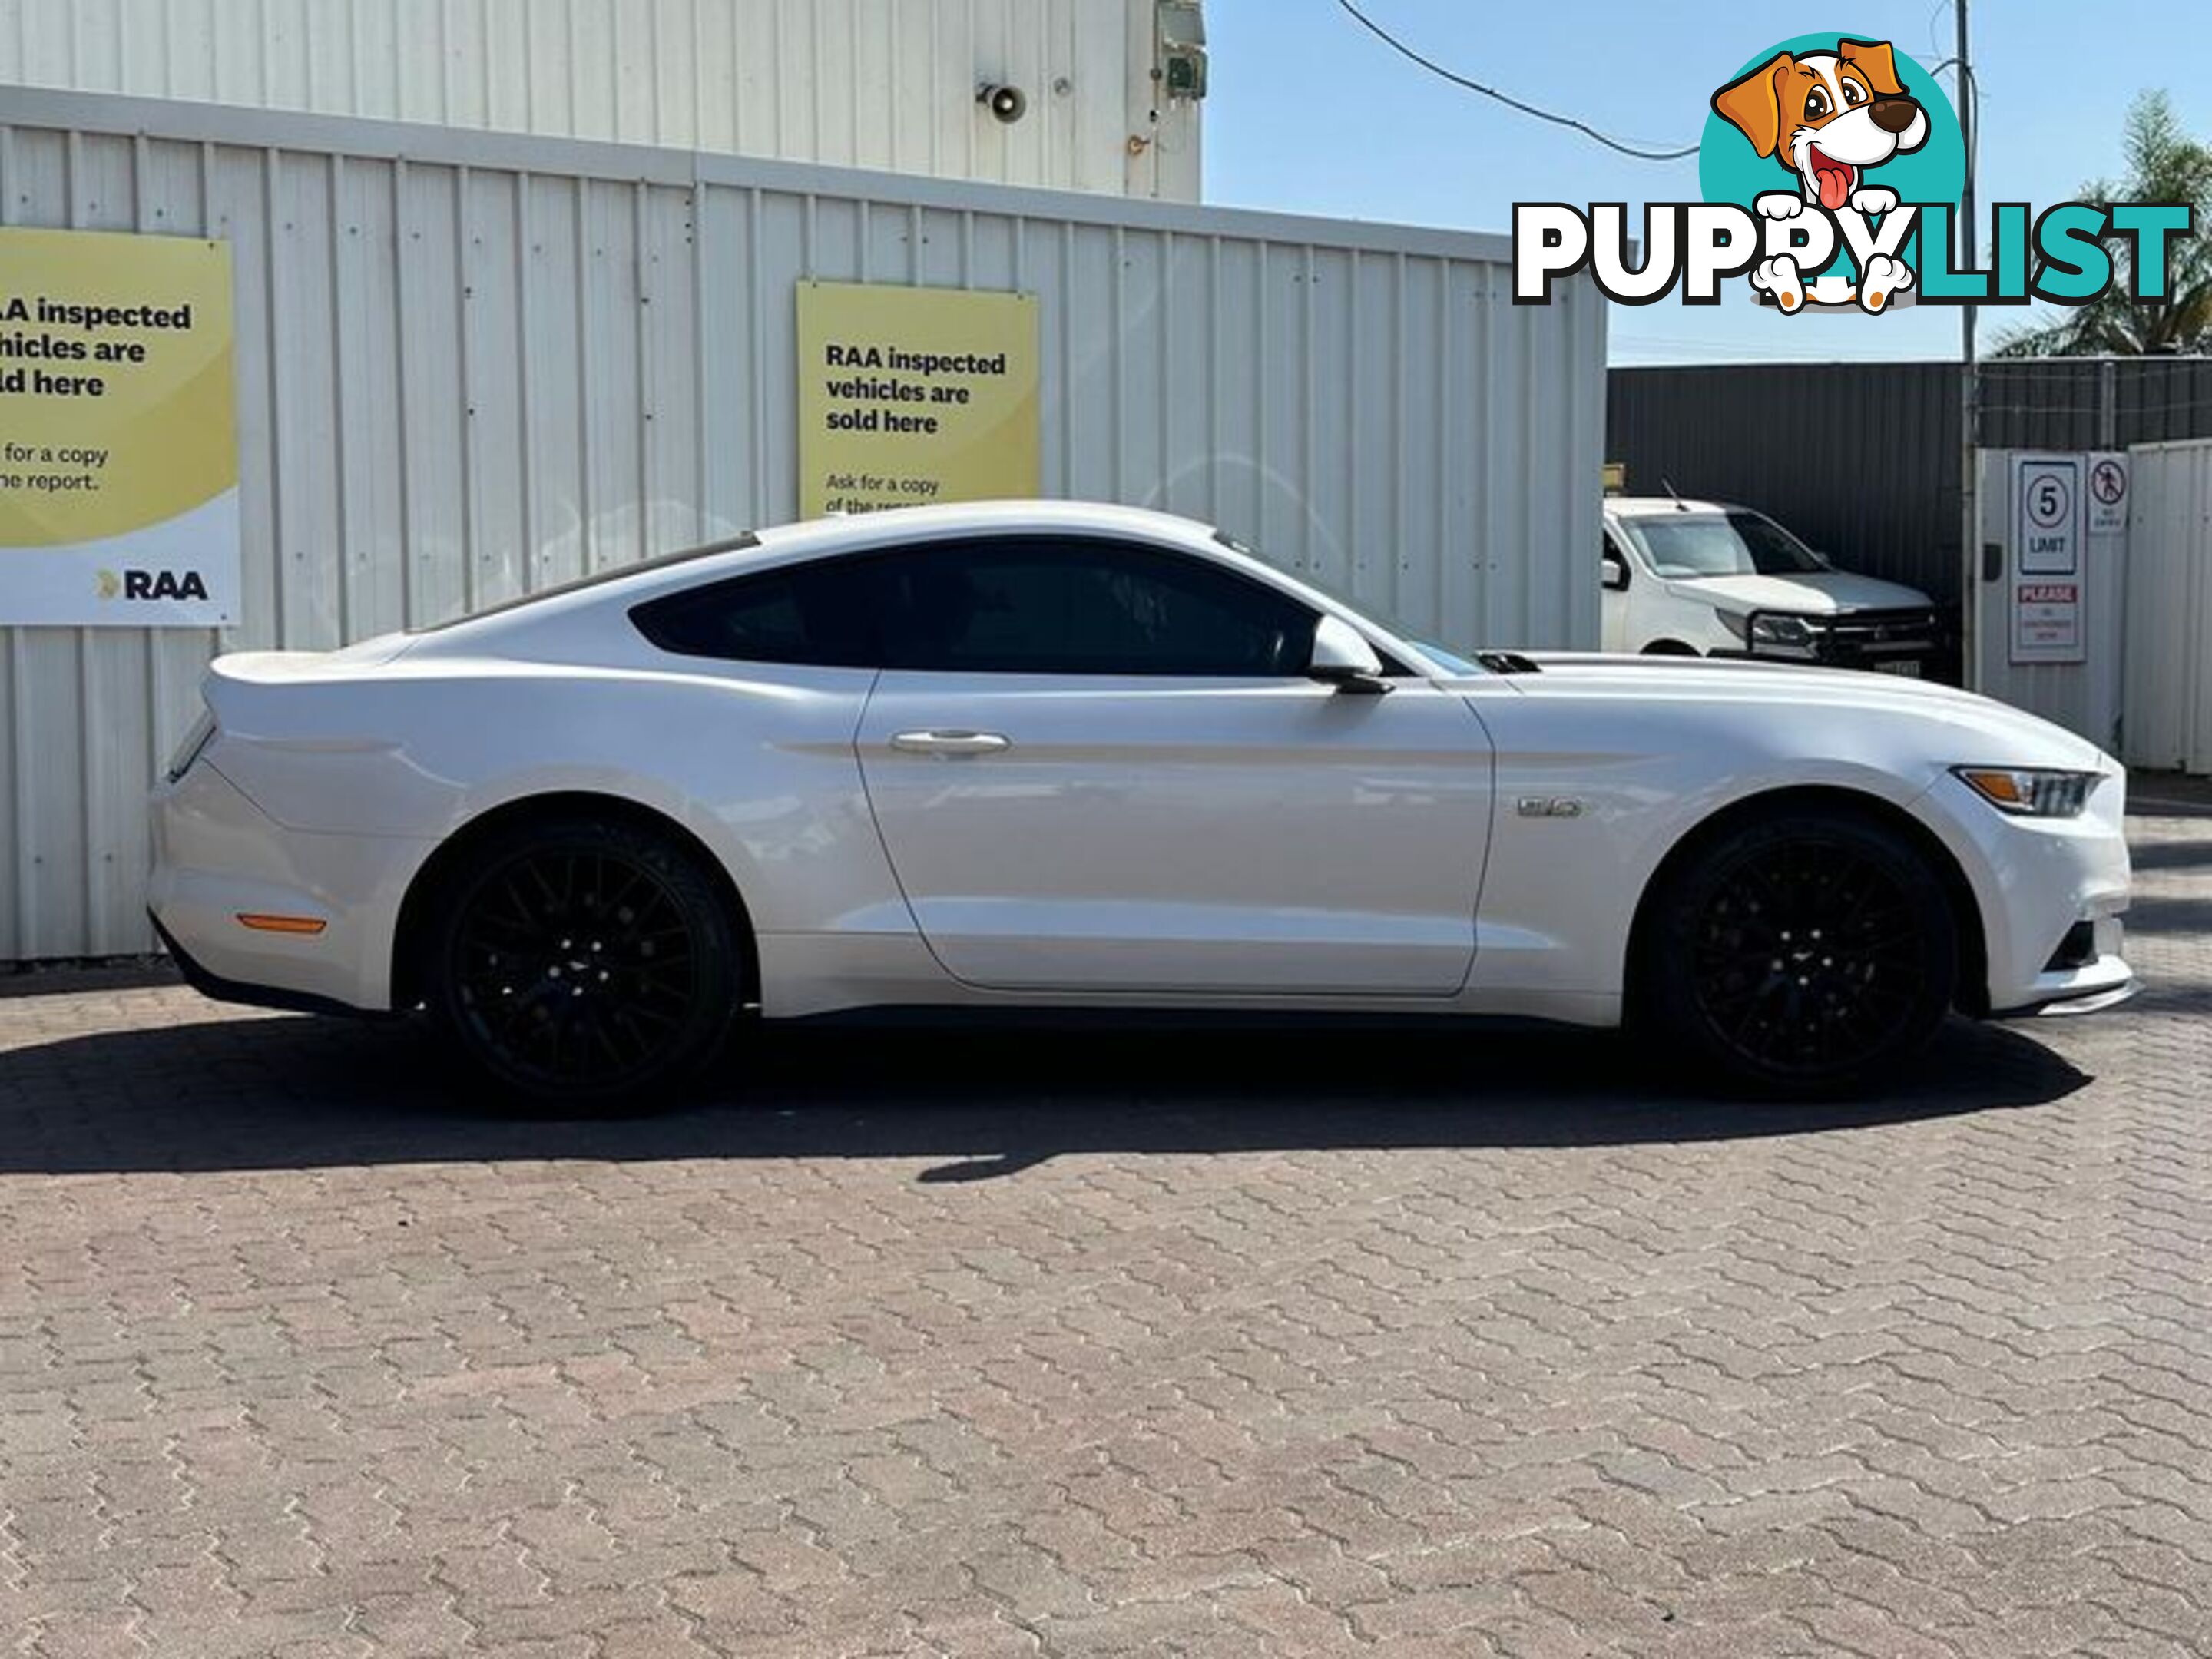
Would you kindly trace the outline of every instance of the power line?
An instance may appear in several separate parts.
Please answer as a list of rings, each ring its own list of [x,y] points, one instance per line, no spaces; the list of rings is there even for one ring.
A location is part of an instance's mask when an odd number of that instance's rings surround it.
[[[1575,131],[1613,150],[1636,159],[1656,161],[1677,160],[1696,155],[1699,147],[1694,144],[1676,149],[1659,149],[1645,148],[1619,140],[1576,118],[1548,111],[1457,73],[1422,55],[1370,18],[1351,0],[1336,0],[1340,8],[1380,40],[1403,57],[1442,79],[1538,119]]]

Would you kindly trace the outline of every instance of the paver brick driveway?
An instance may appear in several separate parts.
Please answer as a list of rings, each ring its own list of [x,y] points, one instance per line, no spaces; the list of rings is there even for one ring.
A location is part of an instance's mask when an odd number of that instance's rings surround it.
[[[731,1101],[644,1124],[515,1124],[446,1097],[438,1054],[416,1035],[225,1010],[173,988],[0,1000],[0,1642],[47,1655],[1313,1654],[2196,1654],[2212,1651],[2212,815],[2141,819],[2135,954],[2154,987],[2127,1015],[2015,1030],[1957,1026],[1899,1095],[1863,1106],[1761,1110],[1659,1091],[1619,1043],[1482,1033],[1037,1037],[793,1034],[769,1042]]]

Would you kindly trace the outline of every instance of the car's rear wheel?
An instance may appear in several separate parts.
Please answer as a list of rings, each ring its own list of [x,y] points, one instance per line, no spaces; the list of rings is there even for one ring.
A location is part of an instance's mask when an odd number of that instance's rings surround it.
[[[463,1052],[501,1089],[542,1103],[581,1109],[649,1109],[664,1103],[720,1051],[743,999],[743,957],[736,921],[699,856],[673,836],[629,823],[578,818],[518,824],[482,846],[447,888],[432,948],[428,1004]]]
[[[1927,1043],[1952,1002],[1958,970],[1958,937],[1944,884],[1918,848],[1872,817],[1814,805],[1785,809],[1731,826],[1692,852],[1655,896],[1657,908],[1642,941],[1640,999],[1655,1030],[1680,1044],[1692,1060],[1762,1092],[1826,1093],[1857,1087],[1893,1069]]]

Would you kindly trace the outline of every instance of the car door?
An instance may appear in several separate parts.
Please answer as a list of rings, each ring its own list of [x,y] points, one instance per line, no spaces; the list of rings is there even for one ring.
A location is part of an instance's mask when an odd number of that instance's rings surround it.
[[[1383,696],[1339,690],[1304,676],[1316,613],[1296,598],[1192,552],[1087,538],[1016,536],[908,548],[879,562],[885,668],[869,698],[856,738],[866,789],[894,870],[929,946],[950,974],[979,987],[1033,991],[1451,994],[1467,977],[1491,811],[1489,739],[1465,701],[1406,674]]]

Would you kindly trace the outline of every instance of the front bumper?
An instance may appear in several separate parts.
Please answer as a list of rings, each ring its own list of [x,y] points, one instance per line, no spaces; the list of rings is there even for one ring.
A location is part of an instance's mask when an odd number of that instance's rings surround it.
[[[2124,834],[2124,775],[2114,775],[2098,786],[2081,817],[2063,820],[2009,816],[1990,807],[1959,779],[1947,774],[1923,799],[1972,845],[1963,863],[1969,872],[1982,918],[1987,979],[1973,1011],[2002,1018],[2041,1012],[2089,1012],[2124,1000],[2136,980],[2124,955],[2124,913],[2129,902],[2131,872]]]
[[[2141,988],[2124,955],[2124,925],[2118,915],[2107,915],[2083,918],[2091,921],[2096,933],[2094,956],[2078,966],[2055,969],[2047,963],[2028,984],[2002,994],[1993,982],[1991,1018],[2006,1018],[2035,1015],[2071,1015],[2100,1012],[2130,1000]]]
[[[1934,611],[1848,611],[1826,616],[1755,610],[1744,618],[1745,641],[1736,654],[1762,661],[1925,675],[1945,650],[1941,623]],[[1806,627],[1810,635],[1801,644],[1785,645],[1759,639],[1762,618],[1784,618]]]
[[[2141,981],[2131,977],[2111,988],[2089,994],[2066,998],[2025,1008],[2001,1011],[1991,1017],[2001,1018],[2021,1016],[2069,1017],[2100,1012],[2132,1000],[2142,989]]]

